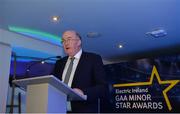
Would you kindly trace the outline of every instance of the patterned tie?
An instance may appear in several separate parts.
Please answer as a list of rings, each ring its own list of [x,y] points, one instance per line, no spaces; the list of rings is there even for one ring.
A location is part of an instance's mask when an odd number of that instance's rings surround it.
[[[73,62],[75,58],[74,57],[69,59],[71,59],[71,60],[66,73],[64,81],[65,84],[68,84],[69,80],[72,70],[73,66]]]

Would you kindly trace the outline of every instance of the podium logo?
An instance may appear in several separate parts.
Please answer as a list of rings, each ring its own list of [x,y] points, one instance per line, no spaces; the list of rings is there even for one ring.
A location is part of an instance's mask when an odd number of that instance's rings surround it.
[[[162,109],[162,102],[159,102],[155,104],[155,102],[150,102],[152,99],[150,94],[136,94],[139,93],[147,93],[149,92],[148,88],[144,89],[138,89],[140,88],[135,89],[131,88],[133,89],[116,90],[116,93],[121,93],[120,95],[116,95],[116,101],[129,101],[124,104],[122,103],[124,102],[118,102],[118,104],[116,104],[116,108],[118,107],[130,109],[135,108],[144,108],[149,109],[156,105],[157,110],[158,109]],[[157,70],[155,66],[153,66],[153,69],[150,78],[150,80],[146,82],[127,83],[123,84],[114,84],[113,86],[114,88],[127,87],[132,87],[149,86],[153,85],[153,79],[156,77],[157,80],[159,85],[163,85],[168,84],[168,86],[162,91],[163,97],[167,106],[169,111],[173,110],[172,109],[171,103],[168,97],[167,92],[171,90],[174,86],[180,82],[180,80],[161,80]],[[136,102],[136,104],[131,104],[130,101],[148,101],[148,103],[146,104],[143,102]],[[125,93],[131,94],[127,96],[128,95],[121,96]],[[132,95],[132,93],[137,93],[134,95]]]

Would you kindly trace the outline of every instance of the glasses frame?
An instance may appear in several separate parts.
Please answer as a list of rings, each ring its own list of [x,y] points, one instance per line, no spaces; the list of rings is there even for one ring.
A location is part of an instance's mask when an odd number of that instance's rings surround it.
[[[62,37],[61,42],[63,44],[67,42],[69,42],[67,43],[71,42],[75,40],[80,40],[78,38],[74,38],[64,39]]]

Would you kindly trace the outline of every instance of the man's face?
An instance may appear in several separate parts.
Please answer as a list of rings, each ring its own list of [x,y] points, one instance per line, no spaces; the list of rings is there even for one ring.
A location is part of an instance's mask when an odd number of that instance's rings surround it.
[[[79,38],[76,34],[76,32],[72,31],[67,31],[63,33],[62,40],[63,46],[65,53],[69,55],[70,56],[74,56],[80,49],[81,44],[81,40]]]

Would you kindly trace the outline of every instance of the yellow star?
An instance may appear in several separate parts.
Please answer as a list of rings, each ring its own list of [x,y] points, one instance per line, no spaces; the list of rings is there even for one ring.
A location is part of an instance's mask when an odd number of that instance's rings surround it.
[[[170,84],[168,87],[163,90],[163,95],[166,103],[169,110],[170,112],[172,109],[172,108],[171,104],[167,95],[167,92],[177,84],[180,80],[169,80],[163,81],[161,80],[157,70],[155,66],[153,66],[153,69],[151,74],[150,81],[148,82],[141,82],[133,83],[119,84],[114,84],[113,87],[126,87],[137,86],[141,86],[152,85],[153,79],[156,75],[156,79],[157,78],[159,84]]]

